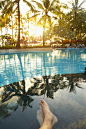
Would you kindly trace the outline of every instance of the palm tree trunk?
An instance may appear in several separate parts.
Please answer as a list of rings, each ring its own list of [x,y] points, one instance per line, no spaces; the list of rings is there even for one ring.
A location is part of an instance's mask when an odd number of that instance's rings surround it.
[[[71,41],[70,46],[72,46],[72,38]]]
[[[11,9],[11,14],[12,26],[12,40],[13,38],[13,18],[12,20],[13,16],[12,18],[13,11]],[[11,6],[14,6],[12,4],[12,0],[11,1]]]
[[[11,14],[12,26],[12,40],[13,38],[13,19]]]
[[[74,27],[74,31],[76,28],[76,16],[77,12],[75,10],[75,16]],[[77,34],[76,33],[76,35],[77,35]]]
[[[12,40],[13,38],[13,22],[12,15],[11,15],[12,27]]]
[[[28,20],[28,41],[29,39],[29,18]]]
[[[2,26],[1,28],[1,38],[2,36]]]
[[[45,32],[45,24],[43,27],[43,46],[45,46],[45,40],[44,42]]]
[[[18,0],[18,37],[17,48],[20,48],[20,0]]]

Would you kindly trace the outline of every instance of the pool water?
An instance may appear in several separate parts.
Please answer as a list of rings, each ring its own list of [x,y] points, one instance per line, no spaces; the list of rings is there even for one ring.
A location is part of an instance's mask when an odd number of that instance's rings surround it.
[[[86,127],[86,75],[84,74],[85,70],[86,58],[86,50],[84,49],[78,49],[76,50],[60,50],[48,52],[26,52],[4,53],[0,54],[0,60],[1,64],[0,69],[0,103],[0,129],[34,129],[38,129],[40,126],[37,119],[37,110],[40,110],[40,99],[44,99],[48,104],[52,113],[56,115],[58,119],[58,123],[56,123],[53,127],[53,129],[85,129]]]
[[[3,86],[11,83],[16,82],[23,80],[28,77],[30,78],[39,76],[54,75],[61,74],[78,73],[83,73],[85,72],[86,62],[86,51],[85,49],[81,49],[69,50],[65,49],[67,50],[59,50],[48,52],[20,52],[0,54],[0,86]]]

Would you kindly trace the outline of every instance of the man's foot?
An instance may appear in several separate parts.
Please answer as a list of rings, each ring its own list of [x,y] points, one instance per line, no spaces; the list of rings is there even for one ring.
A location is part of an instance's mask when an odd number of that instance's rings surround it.
[[[42,108],[42,109],[37,111],[37,118],[39,122],[39,123],[41,126],[43,122],[43,118],[47,121],[51,121],[52,127],[57,121],[58,123],[58,121],[57,117],[53,114],[51,112],[47,103],[42,99],[40,100],[40,104]],[[43,116],[43,114],[44,114],[44,115]]]
[[[47,120],[52,121],[52,114],[47,103],[42,99],[40,101],[40,105],[42,108],[42,110],[44,115],[44,119]]]

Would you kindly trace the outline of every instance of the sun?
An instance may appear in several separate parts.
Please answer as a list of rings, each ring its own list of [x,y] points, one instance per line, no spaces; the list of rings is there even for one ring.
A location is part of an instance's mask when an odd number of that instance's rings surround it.
[[[30,24],[29,29],[29,34],[32,35],[36,36],[37,37],[41,35],[42,35],[43,31],[42,27],[37,27],[32,24]]]
[[[42,35],[43,31],[42,28],[36,27],[36,31],[35,35],[38,36]]]

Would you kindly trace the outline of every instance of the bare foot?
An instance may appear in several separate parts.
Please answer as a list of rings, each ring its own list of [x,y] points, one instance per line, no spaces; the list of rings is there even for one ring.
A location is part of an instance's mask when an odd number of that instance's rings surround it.
[[[48,121],[52,121],[52,114],[47,103],[42,99],[40,101],[40,105],[42,108],[42,109],[44,116],[44,120]]]
[[[37,119],[40,125],[41,126],[43,122],[44,117],[43,114],[42,109],[41,109],[37,111]],[[58,122],[58,120],[56,116],[52,113],[52,124],[51,122],[52,128],[54,124]]]
[[[40,124],[41,126],[40,129],[52,129],[52,126],[58,121],[57,117],[56,117],[51,113],[51,111],[50,111],[48,104],[43,99],[40,100],[40,106],[41,106],[42,110],[39,110],[37,111],[37,117]],[[44,116],[44,120],[43,120],[43,116]],[[41,123],[40,123],[40,120],[41,120]],[[43,120],[43,123],[42,123],[42,120]],[[41,111],[43,111],[41,112]],[[43,113],[42,112],[43,112]],[[42,125],[41,124],[42,124]]]

